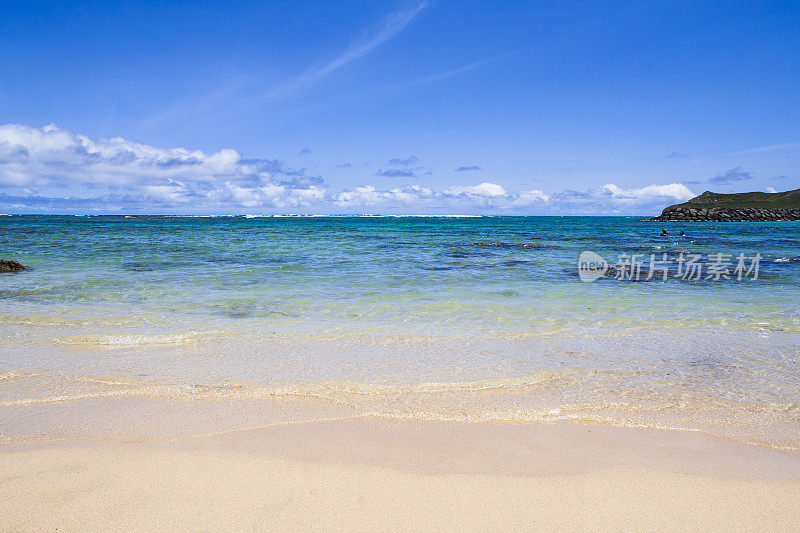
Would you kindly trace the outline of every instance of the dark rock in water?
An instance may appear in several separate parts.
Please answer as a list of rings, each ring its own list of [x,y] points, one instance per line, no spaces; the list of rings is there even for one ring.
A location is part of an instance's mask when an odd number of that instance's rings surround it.
[[[0,272],[14,272],[24,270],[28,268],[26,266],[16,261],[10,260],[0,260]]]
[[[142,271],[152,271],[153,268],[144,263],[136,262],[130,262],[122,264],[122,268],[126,270],[139,272]]]
[[[535,243],[520,243],[512,244],[514,243],[492,242],[480,242],[475,244],[475,246],[501,247],[505,248],[507,247],[528,248],[549,248],[553,246],[547,245]]]

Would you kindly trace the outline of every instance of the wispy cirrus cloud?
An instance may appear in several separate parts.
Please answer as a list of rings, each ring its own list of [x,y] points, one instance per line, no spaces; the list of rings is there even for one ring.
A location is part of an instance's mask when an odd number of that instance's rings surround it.
[[[456,172],[473,171],[481,170],[481,167],[477,165],[473,165],[469,166],[460,166],[454,169]]]
[[[422,2],[412,7],[401,10],[392,14],[386,18],[377,32],[354,44],[343,53],[328,63],[318,68],[310,70],[291,80],[273,89],[262,96],[261,100],[268,100],[279,97],[288,96],[305,87],[315,84],[354,61],[363,57],[376,48],[398,35],[427,6],[427,2]]]
[[[366,92],[378,92],[395,90],[396,89],[413,88],[433,83],[460,75],[502,60],[512,56],[524,50],[520,49],[509,53],[507,53],[490,58],[469,63],[453,69],[422,77],[372,89]]]
[[[792,142],[788,143],[785,143],[761,146],[752,148],[730,153],[729,155],[739,155],[763,153],[776,152],[795,152],[800,150],[800,142]]]
[[[311,68],[296,77],[283,82],[266,91],[261,87],[253,88],[258,82],[257,76],[251,74],[239,76],[232,79],[228,76],[221,80],[217,89],[205,94],[194,94],[177,102],[167,109],[140,120],[139,125],[148,128],[167,122],[171,122],[190,116],[196,118],[205,114],[210,110],[231,109],[239,110],[252,108],[269,101],[290,96],[317,83],[356,60],[362,58],[381,45],[395,37],[427,7],[427,2],[422,2],[411,7],[400,10],[387,16],[376,30],[353,43],[349,48],[337,57],[320,67]]]

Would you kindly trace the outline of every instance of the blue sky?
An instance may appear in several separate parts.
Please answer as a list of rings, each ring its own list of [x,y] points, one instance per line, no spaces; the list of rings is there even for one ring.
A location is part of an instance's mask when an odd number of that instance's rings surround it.
[[[800,5],[796,2],[463,2],[432,0],[425,2],[114,2],[3,2],[0,11],[0,212],[339,213],[648,214],[708,189],[723,192],[800,188]]]

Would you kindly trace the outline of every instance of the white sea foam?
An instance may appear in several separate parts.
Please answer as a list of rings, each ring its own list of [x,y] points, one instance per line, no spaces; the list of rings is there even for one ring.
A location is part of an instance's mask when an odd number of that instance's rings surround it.
[[[197,341],[206,338],[216,337],[225,335],[225,332],[215,331],[187,331],[189,332],[160,334],[95,334],[75,335],[63,337],[55,339],[58,343],[71,345],[100,346],[131,346],[153,344],[177,344]]]

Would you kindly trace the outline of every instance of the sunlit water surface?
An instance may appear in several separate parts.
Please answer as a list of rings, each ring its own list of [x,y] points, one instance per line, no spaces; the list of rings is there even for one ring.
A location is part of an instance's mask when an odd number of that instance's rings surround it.
[[[0,258],[20,260],[32,269],[0,276],[0,417],[24,406],[66,404],[93,398],[158,398],[183,402],[309,398],[346,407],[351,412],[385,417],[482,421],[568,420],[700,430],[742,440],[798,448],[800,442],[800,223],[657,224],[627,217],[122,217],[0,216]],[[589,249],[615,264],[619,254],[668,255],[670,279],[642,281],[602,279],[586,284],[577,275],[578,255]],[[705,267],[718,252],[735,256],[761,254],[758,279],[685,280],[672,277],[679,254],[701,253]],[[2,439],[17,438],[20,431],[0,425]],[[658,236],[665,227],[673,237]]]

